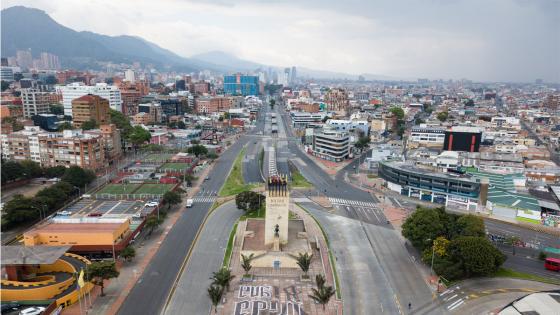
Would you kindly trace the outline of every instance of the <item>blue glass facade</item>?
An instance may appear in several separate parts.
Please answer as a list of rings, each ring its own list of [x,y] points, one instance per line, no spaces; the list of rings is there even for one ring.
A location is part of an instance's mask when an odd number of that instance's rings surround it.
[[[240,75],[228,75],[224,77],[224,90],[225,94],[234,95],[239,95],[246,96],[250,95],[259,96],[259,81],[258,76]]]

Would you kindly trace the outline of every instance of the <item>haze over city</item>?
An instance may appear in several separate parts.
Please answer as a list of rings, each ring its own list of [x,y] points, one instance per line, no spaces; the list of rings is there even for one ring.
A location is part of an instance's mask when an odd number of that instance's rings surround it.
[[[537,78],[550,82],[560,82],[560,48],[559,39],[560,2],[552,0],[530,1],[493,1],[473,0],[443,1],[439,0],[421,1],[245,1],[181,1],[177,0],[155,1],[69,1],[18,1],[8,0],[2,2],[2,9],[19,4],[44,10],[61,24],[79,31],[90,31],[108,35],[132,35],[144,38],[185,57],[212,51],[223,51],[241,58],[267,65],[300,67],[354,74],[368,73],[403,79],[422,77],[433,79],[468,79],[480,81],[529,82]]]

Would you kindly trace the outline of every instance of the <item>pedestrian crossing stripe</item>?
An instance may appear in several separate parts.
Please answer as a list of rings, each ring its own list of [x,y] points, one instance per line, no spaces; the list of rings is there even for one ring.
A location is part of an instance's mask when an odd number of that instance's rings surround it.
[[[373,202],[368,202],[356,200],[349,200],[338,198],[328,197],[329,201],[333,204],[346,205],[358,206],[367,207],[377,207],[377,204]]]
[[[195,196],[193,199],[194,202],[209,202],[213,203],[216,199],[216,197],[208,196]]]

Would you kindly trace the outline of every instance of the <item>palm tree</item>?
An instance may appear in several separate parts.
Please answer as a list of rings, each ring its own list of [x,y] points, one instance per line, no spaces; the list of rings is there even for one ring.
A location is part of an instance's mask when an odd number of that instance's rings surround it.
[[[307,253],[299,253],[297,259],[297,263],[298,265],[304,273],[304,278],[308,278],[308,276],[307,274],[309,270],[311,264],[312,256],[313,256],[311,253],[311,255]]]
[[[330,299],[335,293],[335,291],[332,286],[324,286],[317,289],[315,288],[312,289],[312,293],[308,296],[315,301],[323,306],[323,311],[325,311],[326,305],[330,300]]]
[[[241,254],[242,262],[241,266],[245,271],[245,276],[248,276],[250,271],[252,267],[251,263],[253,259],[254,255],[252,252],[249,256],[245,256],[244,254]]]
[[[315,280],[316,278],[316,284],[319,289],[323,288],[326,282],[326,280],[324,276],[320,274],[317,274]]]
[[[158,227],[162,222],[163,220],[155,215],[151,215],[146,219],[145,226],[147,228],[149,228],[149,232],[148,235],[151,235],[154,229]]]
[[[223,288],[219,285],[211,284],[209,288],[207,289],[208,295],[214,307],[215,311],[216,314],[217,312],[217,306],[219,303],[222,297],[223,292]]]
[[[213,284],[218,285],[224,288],[229,291],[229,286],[231,281],[235,276],[231,274],[231,270],[225,267],[222,267],[218,272],[214,272],[212,277],[211,280],[213,280]]]

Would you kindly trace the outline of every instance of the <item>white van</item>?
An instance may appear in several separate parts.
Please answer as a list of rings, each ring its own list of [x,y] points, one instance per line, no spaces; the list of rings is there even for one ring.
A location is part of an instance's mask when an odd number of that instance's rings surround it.
[[[189,208],[191,208],[193,204],[193,199],[187,199],[186,207]]]

